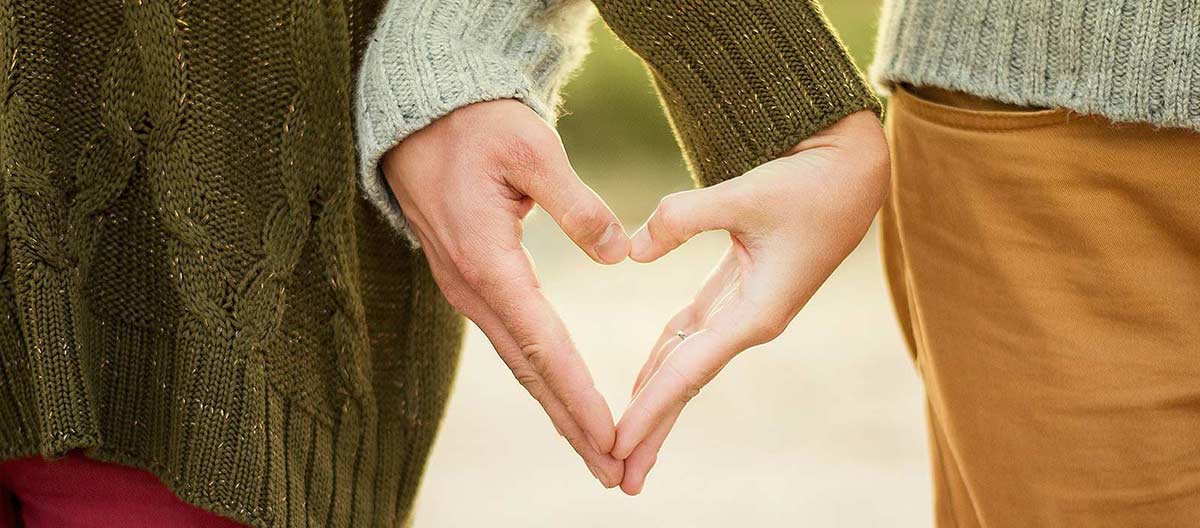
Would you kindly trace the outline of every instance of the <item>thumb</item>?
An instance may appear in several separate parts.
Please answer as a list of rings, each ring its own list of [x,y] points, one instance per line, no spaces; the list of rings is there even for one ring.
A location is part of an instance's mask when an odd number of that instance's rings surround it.
[[[733,202],[728,195],[728,186],[724,183],[716,186],[674,193],[663,198],[644,226],[633,236],[630,256],[633,260],[644,263],[653,261],[673,250],[697,234],[716,229],[736,230],[738,215]]]
[[[511,183],[543,208],[556,222],[568,237],[591,258],[600,264],[615,264],[624,260],[629,254],[629,238],[617,217],[600,197],[580,179],[571,166],[565,152],[560,145],[550,150],[533,173]]]

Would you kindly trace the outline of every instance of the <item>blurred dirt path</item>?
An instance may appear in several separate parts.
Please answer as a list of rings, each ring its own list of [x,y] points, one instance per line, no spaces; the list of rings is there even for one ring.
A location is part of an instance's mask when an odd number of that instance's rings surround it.
[[[922,397],[919,382],[905,352],[886,295],[874,231],[779,339],[740,356],[692,402],[675,428],[641,496],[633,498],[600,487],[492,351],[484,336],[471,326],[456,389],[419,499],[415,527],[755,527],[778,526],[851,527],[926,527],[932,525]],[[706,234],[656,264],[602,268],[591,263],[563,237],[543,213],[531,220],[526,238],[548,294],[561,313],[617,417],[628,401],[629,388],[651,345],[670,315],[687,301],[728,244],[724,234]]]

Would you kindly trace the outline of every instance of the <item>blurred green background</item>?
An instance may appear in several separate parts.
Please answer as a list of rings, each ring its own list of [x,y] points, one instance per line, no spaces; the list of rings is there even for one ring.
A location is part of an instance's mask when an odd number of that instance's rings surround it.
[[[740,355],[688,407],[669,437],[642,495],[632,498],[601,488],[500,361],[481,333],[471,325],[456,386],[418,502],[415,527],[686,527],[771,526],[926,527],[931,525],[930,486],[921,387],[903,346],[886,291],[873,231],[816,295],[780,339]],[[655,263],[596,266],[566,239],[547,215],[538,213],[527,222],[526,244],[537,264],[544,291],[558,309],[617,418],[628,402],[630,386],[663,325],[687,301],[729,244],[723,232],[702,235]],[[601,23],[595,25],[591,55],[565,90],[565,111],[558,127],[577,171],[611,205],[631,232],[647,218],[662,195],[693,186],[643,66]],[[878,6],[877,0],[828,0],[824,8],[862,68],[870,63]]]
[[[592,51],[584,65],[563,91],[565,103],[558,127],[576,170],[603,196],[620,196],[609,203],[624,222],[634,225],[650,213],[661,195],[691,187],[691,183],[653,87],[642,64],[601,21],[597,21],[593,31]],[[834,0],[823,2],[826,14],[833,23],[860,67],[866,68],[872,55],[879,0]]]

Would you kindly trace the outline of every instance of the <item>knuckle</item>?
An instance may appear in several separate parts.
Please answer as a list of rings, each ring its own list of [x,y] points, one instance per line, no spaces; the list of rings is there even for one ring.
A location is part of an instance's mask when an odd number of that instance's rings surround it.
[[[576,387],[566,383],[564,379],[556,379],[556,373],[552,368],[553,361],[551,355],[554,354],[553,349],[540,343],[533,343],[521,345],[521,353],[534,372],[551,387],[558,387],[554,391],[568,412],[573,412],[581,402],[583,393],[591,387]]]
[[[786,317],[776,316],[764,316],[752,328],[748,337],[751,343],[756,345],[768,342],[773,340],[780,336],[786,329],[790,321]]]
[[[634,403],[636,404],[630,406],[626,413],[632,415],[639,415],[641,420],[652,423],[656,417],[654,411],[646,405],[639,402]]]
[[[760,192],[752,185],[731,185],[721,189],[721,193],[718,197],[723,206],[734,211],[750,211],[763,210],[769,207],[785,207],[785,205],[778,205],[779,201],[785,198],[786,194],[781,192],[770,192],[766,193]],[[716,189],[706,189],[712,191]]]
[[[462,290],[461,286],[453,285],[443,287],[442,290],[443,295],[449,304],[458,311],[465,314],[469,308],[467,300],[468,298]]]
[[[522,355],[534,369],[539,372],[544,372],[544,366],[547,365],[549,352],[547,347],[539,343],[529,343],[521,346],[521,351]]]
[[[540,378],[533,371],[526,368],[517,367],[512,370],[515,379],[529,392],[537,397],[541,389]]]
[[[459,248],[449,250],[449,256],[464,284],[468,287],[477,291],[486,286],[492,271],[491,266],[487,265],[487,260],[476,255],[476,252]]]
[[[474,262],[464,262],[459,265],[459,272],[462,277],[464,282],[470,287],[477,288],[483,284],[485,280],[482,266]]]
[[[524,138],[519,136],[512,136],[504,140],[499,150],[497,161],[504,167],[515,172],[521,172],[541,165],[543,156],[541,151],[533,144],[529,142]]]
[[[678,194],[673,194],[662,198],[659,203],[655,215],[656,225],[659,231],[656,235],[664,236],[675,238],[681,225],[682,205],[682,200]]]
[[[607,228],[609,223],[609,214],[596,203],[589,201],[577,201],[563,217],[563,229],[574,236],[587,240],[598,240]]]
[[[702,387],[702,383],[686,375],[670,362],[665,362],[662,367],[662,371],[676,379],[680,386],[681,390],[678,396],[683,403],[687,403],[699,394]]]
[[[557,147],[557,135],[546,127],[526,127],[512,132],[498,140],[494,154],[496,162],[508,170],[514,172],[526,172],[544,166],[548,159],[549,154]]]
[[[672,332],[689,325],[696,321],[700,320],[703,314],[701,309],[694,300],[681,308],[666,326],[664,330]]]

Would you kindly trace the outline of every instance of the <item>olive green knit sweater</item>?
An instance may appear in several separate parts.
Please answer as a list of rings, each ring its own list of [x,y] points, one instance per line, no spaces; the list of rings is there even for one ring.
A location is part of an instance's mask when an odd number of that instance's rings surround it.
[[[70,1],[0,0],[0,437],[0,459],[85,449],[94,457],[148,469],[190,503],[256,526],[396,526],[406,520],[453,378],[463,321],[442,299],[419,252],[412,251],[357,190],[352,82],[382,7],[382,0],[210,0]],[[791,0],[598,0],[604,19],[648,62],[693,167],[706,184],[735,176],[848,113],[877,106],[813,5]]]

